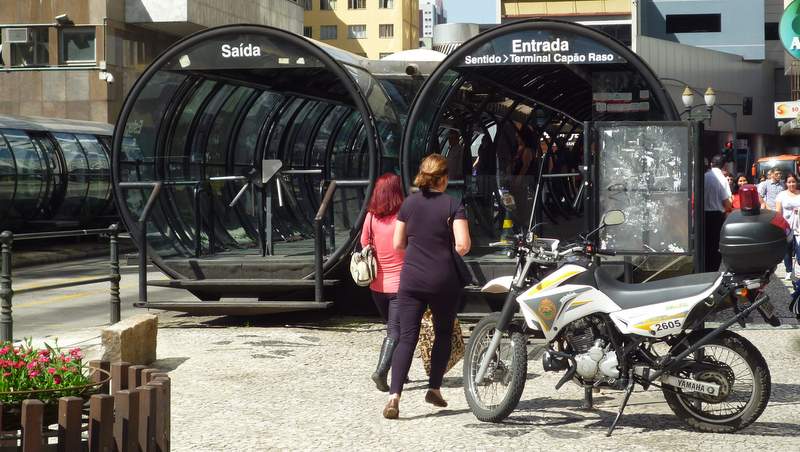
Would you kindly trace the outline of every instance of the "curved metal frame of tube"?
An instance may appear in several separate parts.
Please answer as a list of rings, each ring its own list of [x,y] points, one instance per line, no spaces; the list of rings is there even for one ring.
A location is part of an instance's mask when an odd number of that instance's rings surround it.
[[[275,40],[288,42],[308,52],[309,55],[316,58],[341,81],[354,103],[354,110],[361,114],[362,125],[366,130],[367,136],[366,143],[369,154],[369,184],[366,189],[369,194],[376,176],[378,155],[378,139],[366,98],[343,65],[323,50],[304,38],[273,27],[258,25],[228,25],[201,31],[193,34],[172,46],[157,57],[138,79],[128,94],[116,123],[112,149],[112,183],[114,187],[114,197],[121,217],[131,232],[132,237],[139,237],[137,223],[123,201],[124,198],[118,177],[120,169],[118,156],[121,150],[125,126],[139,96],[154,76],[161,71],[163,66],[184,51],[207,39],[211,39],[233,33],[245,34],[249,33],[265,35]],[[332,267],[344,256],[358,237],[354,236],[325,260],[324,271]],[[182,277],[164,262],[157,253],[151,253],[152,261],[169,276],[176,278]],[[363,202],[356,224],[361,224],[366,214],[366,202]],[[136,243],[141,248],[150,246],[146,243]]]

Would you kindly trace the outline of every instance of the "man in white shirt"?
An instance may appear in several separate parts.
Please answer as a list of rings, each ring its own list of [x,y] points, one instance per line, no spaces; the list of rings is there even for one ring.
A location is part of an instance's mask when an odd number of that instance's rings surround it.
[[[705,229],[704,239],[705,245],[705,272],[715,272],[719,270],[721,259],[719,248],[720,235],[725,213],[732,209],[730,187],[721,172],[724,161],[720,156],[715,156],[712,160],[712,166],[706,172],[704,176],[704,207]],[[716,175],[718,170],[722,179]]]

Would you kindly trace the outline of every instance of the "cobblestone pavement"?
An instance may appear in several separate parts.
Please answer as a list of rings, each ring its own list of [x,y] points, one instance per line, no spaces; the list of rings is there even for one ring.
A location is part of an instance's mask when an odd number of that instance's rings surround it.
[[[797,363],[800,358],[800,330],[795,328],[765,329],[755,327],[740,332],[762,350],[772,374],[772,395],[768,407],[757,422],[738,434],[703,434],[691,430],[672,414],[659,391],[636,392],[617,430],[611,438],[604,437],[621,401],[621,393],[607,391],[595,395],[596,411],[581,411],[582,388],[569,383],[556,393],[553,388],[561,374],[544,374],[539,361],[529,361],[529,378],[519,406],[503,425],[478,422],[468,409],[462,390],[461,363],[446,375],[442,391],[451,406],[442,410],[423,402],[427,382],[420,362],[416,359],[400,407],[400,421],[383,420],[381,412],[387,396],[376,391],[369,377],[373,370],[384,331],[382,325],[358,318],[328,318],[305,314],[263,320],[177,316],[166,320],[159,332],[158,365],[171,371],[172,385],[173,446],[176,451],[312,450],[517,450],[798,450],[800,446],[800,374]]]

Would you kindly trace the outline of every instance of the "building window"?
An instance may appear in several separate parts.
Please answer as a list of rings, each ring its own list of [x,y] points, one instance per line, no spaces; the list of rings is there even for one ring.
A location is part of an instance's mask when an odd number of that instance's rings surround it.
[[[348,26],[348,39],[366,39],[367,37],[366,25],[360,24],[362,25],[352,25]]]
[[[304,0],[304,10],[310,11],[313,10],[313,0]]]
[[[321,25],[320,28],[320,40],[333,40],[337,39],[337,25]]]
[[[70,27],[61,29],[61,64],[92,64],[96,61],[95,48],[95,27]]]
[[[310,38],[313,38],[313,27],[309,26],[304,26],[303,29],[303,36]]]
[[[320,0],[320,10],[334,10],[336,5],[336,0]]]
[[[393,0],[379,0],[379,8],[385,9],[389,9],[393,8]]]
[[[765,23],[765,41],[780,41],[779,30],[779,23],[775,22],[770,23]]]
[[[348,0],[348,9],[365,9],[366,7],[366,0]]]
[[[9,46],[11,54],[10,59],[11,66],[21,67],[32,66],[45,66],[49,64],[49,30],[45,27],[24,27],[20,28],[8,28],[3,30],[5,45]]]
[[[394,24],[380,24],[379,27],[379,37],[382,38],[393,38],[394,36]]]
[[[666,33],[670,34],[679,33],[694,33],[717,32],[721,32],[721,14],[676,14],[674,15],[666,15]]]
[[[379,54],[379,59],[382,59],[390,55],[392,55],[392,52],[382,52],[380,53]]]

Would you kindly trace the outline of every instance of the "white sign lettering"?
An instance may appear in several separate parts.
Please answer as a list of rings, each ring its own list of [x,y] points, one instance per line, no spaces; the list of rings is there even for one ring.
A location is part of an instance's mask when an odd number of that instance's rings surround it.
[[[524,41],[520,39],[516,39],[512,40],[512,53],[529,53],[546,52],[569,51],[569,42],[565,40],[563,42],[559,37],[552,41],[540,41],[534,40],[528,41]]]
[[[225,44],[221,46],[221,54],[223,58],[255,57],[261,56],[261,50],[260,46],[249,44],[239,43],[237,47],[236,45]]]

